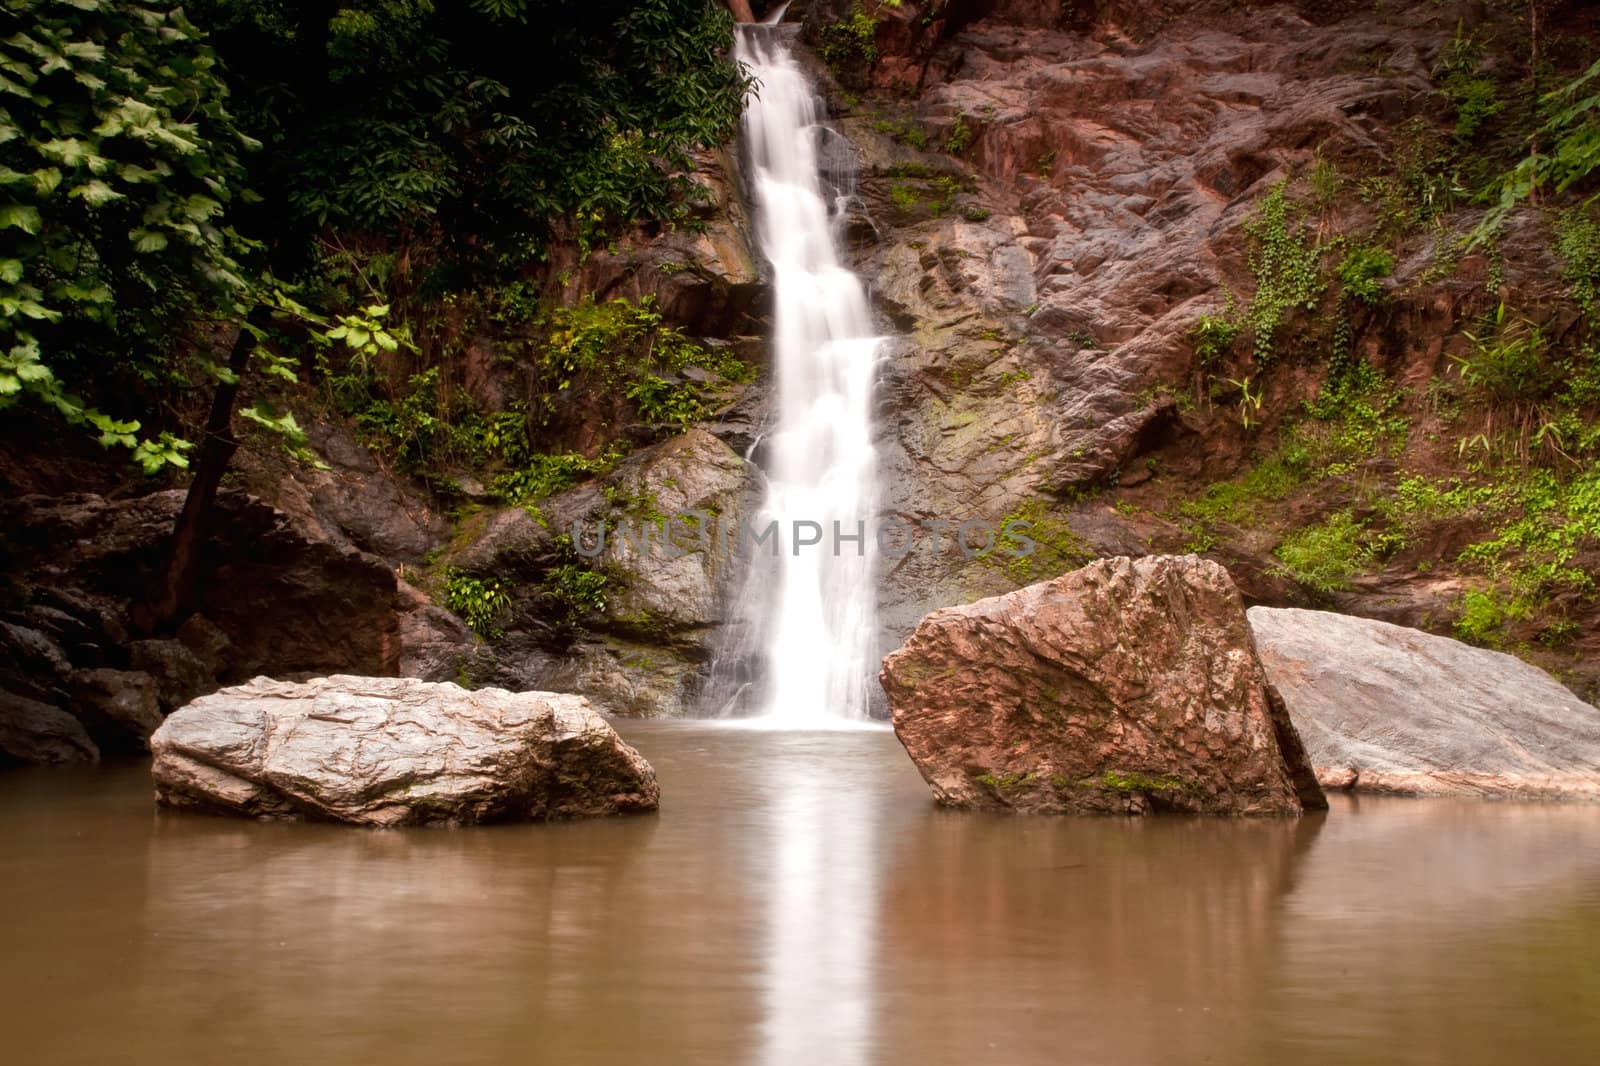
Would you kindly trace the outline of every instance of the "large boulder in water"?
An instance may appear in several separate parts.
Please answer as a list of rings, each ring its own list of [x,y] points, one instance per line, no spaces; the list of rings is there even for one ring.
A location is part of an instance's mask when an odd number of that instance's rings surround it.
[[[884,660],[881,679],[889,698],[896,732],[941,804],[973,808],[1008,808],[1028,812],[1179,812],[1294,815],[1326,805],[1283,706],[1268,685],[1257,657],[1239,593],[1223,567],[1193,556],[1106,559],[1039,585],[928,614],[907,642]]]
[[[1600,798],[1600,710],[1582,701],[1548,674],[1510,655],[1380,621],[1320,611],[1255,607],[1247,613],[1269,678],[1282,695],[1325,786],[1410,794],[1481,794],[1546,798]]]
[[[585,817],[655,809],[659,794],[653,770],[582,697],[542,692],[510,693],[500,689],[466,690],[455,685],[407,679],[333,676],[296,684],[262,678],[200,698],[171,715],[151,739],[156,799],[165,806],[255,817],[330,820],[376,826],[451,824]]]

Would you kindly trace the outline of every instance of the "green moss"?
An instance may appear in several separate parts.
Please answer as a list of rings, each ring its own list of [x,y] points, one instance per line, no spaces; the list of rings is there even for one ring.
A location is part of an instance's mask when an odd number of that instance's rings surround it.
[[[1193,785],[1183,779],[1172,775],[1153,775],[1140,772],[1127,772],[1109,769],[1097,777],[1086,777],[1070,783],[1076,787],[1106,789],[1124,793],[1143,792],[1167,792],[1189,790]]]
[[[1071,528],[1067,521],[1044,500],[1035,498],[1003,516],[998,523],[994,546],[978,556],[1003,569],[1011,580],[1020,585],[1046,579],[1080,567],[1096,558],[1095,553]],[[1033,546],[1030,554],[1022,555],[1029,541]]]
[[[995,775],[987,773],[977,775],[972,779],[1003,798],[1021,789],[1034,779],[1035,774],[1028,772],[1015,772]]]

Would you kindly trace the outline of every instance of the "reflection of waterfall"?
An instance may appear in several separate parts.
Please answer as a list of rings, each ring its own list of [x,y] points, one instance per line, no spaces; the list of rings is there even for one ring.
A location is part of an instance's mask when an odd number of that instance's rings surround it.
[[[819,170],[819,101],[775,28],[741,27],[735,51],[759,81],[759,93],[748,102],[743,127],[759,221],[759,241],[773,271],[776,426],[765,442],[768,490],[756,529],[778,522],[777,558],[756,557],[741,603],[747,646],[760,678],[744,706],[773,724],[809,726],[861,720],[866,714],[868,684],[874,673],[875,597],[871,560],[877,470],[871,439],[871,394],[879,348],[861,281],[840,263],[830,204]]]
[[[767,765],[771,794],[778,798],[769,811],[771,856],[768,902],[769,941],[765,961],[761,1063],[765,1066],[855,1066],[869,1062],[869,1045],[876,1008],[873,967],[877,936],[877,882],[874,846],[877,798],[868,788],[842,786],[837,774],[818,774],[818,766],[832,764],[844,775],[873,770],[871,761],[857,758],[857,749],[839,751],[837,740],[784,739],[783,748]]]

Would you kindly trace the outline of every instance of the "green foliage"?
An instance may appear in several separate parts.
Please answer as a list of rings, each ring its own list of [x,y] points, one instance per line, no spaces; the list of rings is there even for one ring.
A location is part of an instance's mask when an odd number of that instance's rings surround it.
[[[1245,528],[1260,525],[1271,511],[1270,505],[1286,499],[1297,490],[1350,474],[1375,457],[1397,455],[1406,443],[1411,422],[1401,410],[1402,394],[1364,362],[1331,377],[1304,408],[1304,419],[1286,430],[1282,444],[1236,477],[1208,485],[1202,496],[1179,504],[1176,516],[1187,538],[1186,550],[1201,552],[1213,549],[1225,527]]]
[[[566,490],[586,478],[607,472],[615,466],[621,454],[613,452],[598,458],[589,458],[577,453],[536,454],[529,456],[523,464],[496,477],[490,485],[490,490],[508,503],[525,506]]]
[[[1334,273],[1340,284],[1342,295],[1369,305],[1374,305],[1380,302],[1383,296],[1381,281],[1392,273],[1395,265],[1394,256],[1383,248],[1366,244],[1356,244],[1349,249],[1335,268]]]
[[[974,189],[970,179],[948,173],[920,164],[896,164],[886,172],[892,180],[889,192],[892,206],[903,215],[913,215],[925,208],[934,217],[941,217],[951,210],[958,196]],[[979,208],[984,219],[989,213]],[[966,214],[970,217],[973,209],[968,207]]]
[[[1322,523],[1295,531],[1285,538],[1275,552],[1287,575],[1307,586],[1325,593],[1341,590],[1347,587],[1352,576],[1364,567],[1371,555],[1364,537],[1366,529],[1349,511],[1335,514]]]
[[[1548,116],[1529,140],[1540,149],[1528,153],[1496,179],[1493,203],[1469,236],[1469,245],[1480,245],[1493,237],[1512,209],[1546,185],[1561,193],[1586,182],[1600,165],[1600,92],[1595,83],[1600,74],[1600,59],[1579,75],[1546,95],[1539,103],[1542,113]]]
[[[412,239],[440,234],[454,241],[440,249],[459,260],[494,256],[519,263],[557,232],[572,234],[586,247],[631,219],[679,219],[695,187],[686,179],[691,151],[724,143],[734,129],[748,82],[744,72],[726,59],[732,19],[722,5],[706,0],[597,0],[584,4],[535,4],[522,0],[441,4],[425,0],[353,0],[333,7],[286,0],[194,0],[190,13],[212,33],[248,129],[270,147],[257,170],[258,187],[268,198],[280,229],[333,227]]]
[[[1320,145],[1315,153],[1313,166],[1309,176],[1313,204],[1317,209],[1326,211],[1332,207],[1342,184],[1342,178],[1335,164],[1324,156]]]
[[[1458,24],[1455,36],[1447,47],[1433,74],[1442,94],[1451,105],[1455,115],[1454,137],[1461,146],[1472,144],[1488,122],[1506,108],[1495,80],[1482,72],[1483,43]]]
[[[702,399],[698,388],[693,382],[671,381],[654,374],[648,374],[626,386],[625,395],[635,406],[645,421],[666,426],[683,427],[702,417],[706,413],[707,405]]]
[[[503,634],[499,627],[499,620],[510,604],[508,583],[499,578],[475,576],[455,569],[446,569],[445,574],[445,603],[450,610],[460,616],[477,635],[486,640],[498,640]]]
[[[1469,387],[1485,394],[1493,401],[1530,402],[1543,398],[1558,384],[1549,375],[1546,357],[1548,343],[1543,330],[1526,319],[1509,315],[1504,303],[1498,305],[1491,325],[1476,332],[1463,331],[1463,335],[1472,345],[1469,355],[1453,357],[1462,381]]]
[[[1600,324],[1600,271],[1600,226],[1589,213],[1580,208],[1563,212],[1556,225],[1557,251],[1563,262],[1563,276],[1570,286],[1571,294],[1590,321],[1591,325]]]
[[[1121,792],[1165,792],[1186,790],[1191,786],[1181,778],[1171,775],[1155,775],[1134,771],[1121,771],[1110,768],[1097,777],[1085,778],[1075,783],[1082,787],[1098,787]]]
[[[1234,295],[1230,289],[1226,294],[1224,306],[1221,312],[1216,314],[1202,314],[1190,331],[1188,336],[1202,368],[1216,365],[1230,352],[1243,329]]]
[[[1466,592],[1462,599],[1454,629],[1460,639],[1476,644],[1494,646],[1501,644],[1501,635],[1508,622],[1525,615],[1521,605],[1506,602],[1493,590],[1472,589]]]
[[[945,151],[953,155],[962,155],[971,144],[974,136],[974,128],[969,124],[967,115],[963,112],[959,112],[944,144]]]
[[[680,426],[705,415],[728,384],[750,381],[755,371],[728,351],[705,347],[690,340],[678,329],[665,326],[652,297],[636,303],[622,299],[596,304],[592,299],[548,312],[548,340],[537,362],[543,387],[551,394],[570,389],[577,384],[608,389],[620,388],[648,421]]]
[[[1258,287],[1244,316],[1253,336],[1254,351],[1258,363],[1264,365],[1272,360],[1274,353],[1274,336],[1283,320],[1296,309],[1312,310],[1323,287],[1319,271],[1319,249],[1309,229],[1296,219],[1296,212],[1286,197],[1286,183],[1279,183],[1268,193],[1244,228],[1251,241],[1250,265]]]
[[[822,27],[819,37],[818,53],[836,72],[847,73],[870,68],[876,63],[878,56],[876,41],[877,22],[858,4],[852,6],[848,15]]]
[[[929,144],[926,132],[914,119],[904,119],[878,118],[871,125],[875,131],[889,136],[920,151],[925,151]]]
[[[540,589],[544,597],[553,608],[553,623],[559,634],[568,635],[580,627],[585,620],[603,612],[607,605],[607,595],[610,579],[605,573],[587,569],[575,563],[564,563],[549,570],[541,582]]]
[[[147,470],[185,463],[186,442],[146,427],[132,401],[143,386],[167,381],[176,342],[197,318],[231,314],[247,287],[235,258],[247,247],[222,218],[232,198],[244,195],[241,153],[254,144],[235,127],[214,55],[182,12],[120,0],[8,0],[0,21],[0,221],[0,409],[27,395],[100,436],[103,445],[127,447]],[[79,395],[92,387],[116,409],[102,412]]]

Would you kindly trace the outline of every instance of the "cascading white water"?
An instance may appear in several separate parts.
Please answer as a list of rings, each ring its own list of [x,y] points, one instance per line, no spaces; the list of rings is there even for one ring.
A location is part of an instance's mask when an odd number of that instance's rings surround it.
[[[773,270],[776,425],[766,441],[768,488],[760,524],[777,520],[783,539],[780,558],[755,569],[742,604],[763,668],[754,704],[756,714],[769,724],[800,727],[836,725],[866,719],[868,682],[875,675],[876,611],[872,561],[872,524],[877,498],[871,400],[880,346],[861,281],[841,264],[834,221],[819,172],[820,102],[785,43],[768,27],[740,27],[735,56],[749,67],[759,86],[744,111],[743,130],[758,221],[758,240]],[[820,544],[798,544],[818,535]]]

